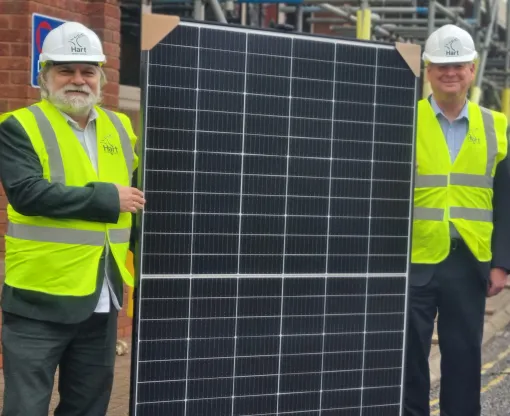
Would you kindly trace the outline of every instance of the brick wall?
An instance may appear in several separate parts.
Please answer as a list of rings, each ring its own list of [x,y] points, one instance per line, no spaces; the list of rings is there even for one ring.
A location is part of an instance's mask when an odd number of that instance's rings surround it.
[[[108,61],[105,67],[108,83],[103,91],[105,107],[113,109],[118,108],[119,98],[120,36],[120,13],[119,0],[0,0],[0,113],[29,105],[39,100],[39,90],[30,86],[30,44],[32,13],[38,13],[66,20],[81,22],[96,32],[103,42],[103,46]],[[3,236],[5,232],[5,217],[6,197],[0,186],[0,279],[3,279],[3,261],[5,249]],[[128,336],[131,332],[131,321],[124,310],[121,314],[119,321],[119,337]]]

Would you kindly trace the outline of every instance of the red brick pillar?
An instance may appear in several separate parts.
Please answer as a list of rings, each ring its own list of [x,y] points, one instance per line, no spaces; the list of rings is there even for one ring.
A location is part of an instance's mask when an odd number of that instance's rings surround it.
[[[96,32],[103,42],[104,51],[107,57],[107,63],[105,67],[108,83],[103,93],[105,106],[112,109],[116,109],[118,105],[120,56],[120,11],[119,0],[0,0],[0,114],[12,110],[29,105],[39,100],[39,89],[31,87],[30,77],[31,73],[31,47],[32,13],[38,13],[65,20],[81,22]],[[0,185],[0,279],[3,280],[3,273],[5,218],[6,197]],[[130,321],[126,318],[119,320],[119,328],[122,324],[121,336],[129,334]]]
[[[108,82],[103,91],[103,102],[106,107],[114,109],[118,108],[119,96],[119,85],[120,53],[121,13],[119,5],[119,0],[88,0],[88,27],[96,32],[103,42],[104,53],[107,58],[107,63],[105,67],[105,71]]]

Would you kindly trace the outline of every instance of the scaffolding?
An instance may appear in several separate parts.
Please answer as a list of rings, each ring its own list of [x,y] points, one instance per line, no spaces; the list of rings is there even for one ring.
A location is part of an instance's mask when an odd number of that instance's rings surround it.
[[[427,37],[436,29],[448,23],[453,24],[465,29],[473,36],[479,56],[476,66],[476,77],[470,93],[471,100],[491,108],[503,111],[510,118],[510,0],[430,0],[426,1],[408,0],[355,0],[348,3],[344,0],[331,0],[326,3],[322,0],[305,0],[301,12],[312,26],[313,33],[314,27],[328,25],[329,30],[340,36],[352,37],[390,42],[398,41],[415,43],[424,46]],[[430,94],[430,87],[423,72],[423,96]],[[295,13],[297,8],[287,6],[282,8],[285,13]]]

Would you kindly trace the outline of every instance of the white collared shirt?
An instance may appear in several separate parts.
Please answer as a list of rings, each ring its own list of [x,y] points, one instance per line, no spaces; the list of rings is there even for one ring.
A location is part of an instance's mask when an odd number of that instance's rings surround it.
[[[469,129],[469,120],[468,105],[467,101],[457,118],[451,122],[446,117],[443,112],[439,107],[433,96],[431,96],[431,105],[435,113],[444,135],[449,149],[452,163],[454,162],[461,148]]]
[[[96,120],[98,116],[96,109],[92,109],[90,116],[85,129],[82,129],[77,122],[68,115],[62,112],[60,112],[68,122],[78,140],[89,157],[96,174],[98,170],[97,153]],[[110,295],[112,300],[112,301],[117,310],[121,309],[117,299],[109,283],[107,272],[109,245],[106,246],[105,261],[105,276],[99,300],[95,310],[98,313],[106,313],[110,312]]]
[[[467,99],[465,104],[457,118],[451,122],[446,117],[443,112],[439,107],[432,94],[430,100],[431,105],[435,113],[445,138],[449,151],[452,164],[454,163],[459,153],[469,129],[469,116]],[[460,238],[460,234],[450,221],[450,235],[454,238]]]

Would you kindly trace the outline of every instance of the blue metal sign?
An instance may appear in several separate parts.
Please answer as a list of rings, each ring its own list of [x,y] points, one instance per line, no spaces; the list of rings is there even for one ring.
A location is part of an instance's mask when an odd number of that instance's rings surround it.
[[[51,30],[66,22],[63,20],[35,13],[33,13],[32,16],[31,53],[31,86],[38,88],[39,86],[37,81],[37,77],[40,69],[38,61],[44,39]]]

